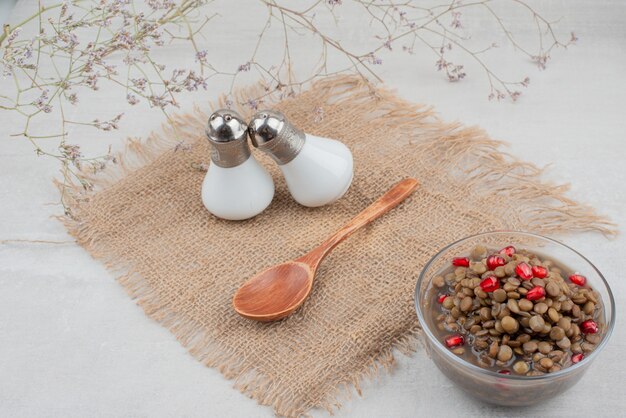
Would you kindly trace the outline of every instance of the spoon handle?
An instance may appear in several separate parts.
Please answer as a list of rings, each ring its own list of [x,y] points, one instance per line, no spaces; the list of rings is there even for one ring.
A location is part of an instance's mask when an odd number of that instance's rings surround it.
[[[390,189],[382,196],[361,212],[338,231],[313,250],[301,257],[298,261],[306,263],[315,269],[324,257],[337,245],[357,230],[366,225],[391,210],[413,193],[419,184],[417,180],[412,178],[408,178],[399,182]]]

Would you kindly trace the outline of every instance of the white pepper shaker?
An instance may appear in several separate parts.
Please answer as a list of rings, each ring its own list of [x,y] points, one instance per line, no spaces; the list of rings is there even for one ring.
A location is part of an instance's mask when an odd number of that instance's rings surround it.
[[[239,114],[231,110],[223,109],[215,112],[210,116],[206,130],[206,134],[211,147],[211,162],[202,185],[202,200],[205,207],[215,216],[229,220],[244,220],[255,216],[263,211],[272,201],[274,193],[274,186],[272,178],[251,154],[247,139],[247,126]]]
[[[286,180],[289,191],[295,200],[302,205],[310,207],[317,207],[332,203],[342,197],[347,191],[352,181],[353,175],[353,158],[349,149],[341,142],[304,133],[292,125],[281,112],[270,110],[265,110],[255,114],[248,127],[249,134],[253,145],[260,150],[270,155],[279,166]]]

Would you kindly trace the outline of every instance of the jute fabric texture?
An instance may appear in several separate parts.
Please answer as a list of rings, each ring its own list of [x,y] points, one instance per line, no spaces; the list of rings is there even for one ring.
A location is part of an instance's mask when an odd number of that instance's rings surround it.
[[[430,108],[406,102],[382,87],[374,87],[355,77],[337,77],[318,82],[297,96],[281,100],[267,97],[262,105],[282,110],[297,127],[312,134],[342,140],[353,152],[355,164],[354,182],[345,197],[332,205],[320,208],[301,207],[291,198],[277,167],[265,156],[253,153],[275,177],[276,195],[268,210],[251,220],[236,222],[220,220],[210,215],[201,203],[200,190],[205,173],[197,168],[199,163],[209,163],[209,148],[203,132],[208,114],[222,103],[205,106],[195,113],[177,116],[174,126],[184,143],[174,135],[171,126],[141,141],[129,141],[129,149],[118,158],[118,163],[90,178],[91,187],[77,186],[72,190],[71,215],[64,219],[69,230],[92,255],[106,264],[118,277],[121,284],[150,317],[169,329],[194,357],[207,366],[218,368],[240,391],[271,407],[280,415],[299,416],[314,408],[333,410],[367,377],[393,365],[393,349],[409,353],[419,339],[419,326],[413,306],[414,287],[421,268],[440,248],[459,238],[483,231],[503,229],[526,230],[550,235],[591,230],[612,234],[613,227],[589,208],[565,197],[566,186],[548,184],[540,180],[542,170],[504,154],[501,143],[491,139],[481,130],[439,120]],[[322,263],[309,298],[301,309],[285,320],[269,324],[259,323],[240,318],[234,311],[230,302],[238,286],[261,269],[302,255],[326,238],[398,181],[409,176],[419,179],[422,187],[402,205],[346,240]],[[257,87],[239,91],[241,99],[260,95]],[[248,118],[253,110],[243,107],[237,110]]]

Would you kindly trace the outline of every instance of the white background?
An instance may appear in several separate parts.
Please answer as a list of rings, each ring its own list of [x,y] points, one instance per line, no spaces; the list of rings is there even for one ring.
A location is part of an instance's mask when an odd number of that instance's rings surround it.
[[[0,112],[0,240],[54,240],[65,244],[0,243],[0,417],[72,417],[273,416],[272,411],[239,394],[217,371],[203,367],[190,356],[165,329],[143,315],[103,266],[70,240],[61,224],[50,216],[59,213],[57,192],[50,184],[58,169],[54,162],[36,157],[25,140],[7,137],[20,128],[10,116]],[[492,137],[508,141],[510,153],[541,165],[552,164],[546,177],[557,182],[572,182],[571,196],[591,204],[622,226],[626,221],[626,80],[626,3],[619,1],[573,1],[534,2],[550,18],[564,17],[557,27],[575,30],[581,41],[567,52],[557,52],[544,72],[504,47],[493,62],[508,75],[528,74],[533,81],[518,104],[487,102],[486,81],[477,69],[468,64],[468,79],[459,84],[446,83],[435,70],[433,56],[409,58],[401,52],[385,55],[381,73],[388,85],[410,100],[434,105],[444,119],[482,126]],[[499,408],[476,402],[463,394],[444,378],[421,350],[409,358],[399,355],[397,369],[365,387],[362,396],[346,402],[337,416],[367,417],[372,416],[617,416],[626,414],[624,391],[626,340],[624,321],[626,255],[624,235],[610,241],[594,233],[563,238],[593,261],[612,284],[617,304],[617,324],[611,342],[579,384],[565,394],[551,401],[521,409]],[[252,0],[249,7],[225,1],[219,14],[238,17],[237,31],[225,23],[206,42],[206,47],[235,51],[247,45],[257,19]],[[70,137],[87,151],[105,149],[109,142],[119,146],[126,135],[144,135],[161,123],[159,114],[140,109],[126,115],[127,122],[118,133],[94,139],[92,131],[75,130]],[[84,97],[81,109],[110,111],[121,101],[112,92],[102,91],[97,101]],[[19,21],[34,11],[36,0],[20,0],[8,22]],[[186,101],[183,107],[212,100],[224,89],[218,84]],[[463,24],[484,38],[496,29],[480,20],[466,20]],[[163,62],[174,61],[191,52],[165,48],[159,55]],[[520,18],[509,22],[519,29],[520,39],[532,37],[529,22]],[[305,59],[308,51],[299,48],[293,57]],[[0,80],[0,91],[10,82]],[[356,36],[368,36],[367,30]]]

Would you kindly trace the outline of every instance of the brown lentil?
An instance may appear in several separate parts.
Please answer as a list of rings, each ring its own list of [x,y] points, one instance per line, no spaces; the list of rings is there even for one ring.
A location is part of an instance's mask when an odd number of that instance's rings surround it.
[[[547,369],[551,368],[554,364],[552,360],[550,358],[546,357],[546,358],[541,359],[539,363],[543,368]]]
[[[438,288],[440,288],[444,286],[445,284],[445,280],[443,276],[435,276],[437,277],[433,278],[433,285]]]
[[[499,349],[497,356],[498,361],[506,362],[512,358],[513,354],[512,350],[509,346],[505,345],[501,345]]]
[[[559,321],[559,315],[557,310],[555,309],[557,308],[549,308],[548,311],[548,315],[549,319],[553,322],[555,322]]]
[[[498,289],[493,292],[493,300],[494,300],[499,303],[500,303],[504,302],[507,298],[507,294],[505,290],[501,289]]]
[[[551,281],[546,285],[545,289],[548,296],[555,297],[559,296],[561,292],[560,288],[555,282]]]
[[[530,300],[526,299],[523,299],[518,302],[518,303],[520,310],[525,311],[527,312],[532,310],[533,308],[533,304]]]
[[[514,371],[518,374],[523,375],[524,375],[528,372],[530,368],[528,364],[526,362],[522,361],[517,361],[513,366]]]
[[[536,332],[540,332],[544,329],[545,323],[544,319],[539,315],[535,315],[530,318],[529,325],[532,330]]]
[[[517,332],[519,328],[519,324],[515,319],[510,316],[506,315],[508,316],[503,317],[501,321],[501,325],[504,331],[508,333],[509,334],[513,334]]]
[[[565,336],[565,332],[561,327],[557,326],[556,326],[551,329],[551,330],[549,335],[552,340],[558,341],[564,338]]]
[[[546,303],[542,302],[535,304],[533,309],[534,311],[535,312],[539,314],[543,314],[547,312],[548,310],[548,306]]]

